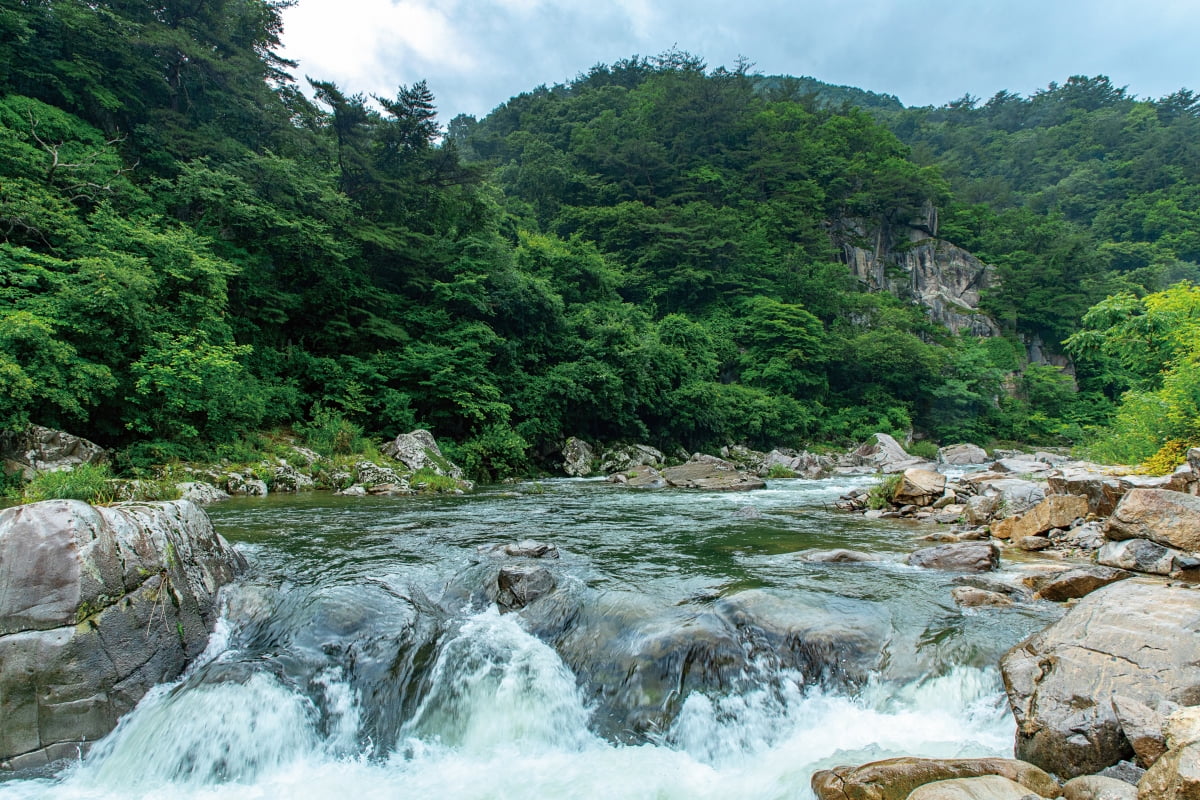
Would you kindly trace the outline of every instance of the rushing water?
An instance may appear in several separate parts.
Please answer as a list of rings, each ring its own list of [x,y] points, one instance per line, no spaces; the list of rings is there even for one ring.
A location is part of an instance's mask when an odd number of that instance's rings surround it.
[[[1013,729],[995,665],[1003,650],[1049,622],[1055,610],[1037,606],[960,610],[950,599],[952,575],[909,568],[896,562],[929,528],[835,514],[827,506],[863,478],[778,482],[750,495],[628,491],[596,481],[558,481],[486,490],[459,498],[338,498],[322,495],[232,501],[209,510],[218,529],[249,557],[251,574],[225,592],[226,609],[206,653],[179,683],[157,688],[82,762],[55,776],[0,782],[0,799],[31,798],[552,798],[804,798],[814,769],[899,755],[1011,755]],[[480,602],[480,582],[495,578],[476,546],[532,538],[556,544],[563,557],[551,565],[560,588],[519,614]],[[854,647],[804,645],[798,656],[771,649],[768,620],[849,631]],[[813,564],[794,557],[799,549],[845,547],[878,553],[877,563]]]

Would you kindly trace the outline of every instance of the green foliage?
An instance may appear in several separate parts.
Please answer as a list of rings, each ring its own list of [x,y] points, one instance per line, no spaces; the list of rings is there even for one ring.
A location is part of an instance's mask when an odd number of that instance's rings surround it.
[[[920,458],[932,460],[937,458],[939,447],[935,441],[927,439],[919,439],[912,442],[905,448],[909,455]]]
[[[409,478],[409,485],[419,492],[426,493],[451,493],[457,491],[461,488],[458,480],[446,475],[442,475],[426,468],[415,472]]]
[[[880,482],[870,487],[868,494],[867,505],[869,509],[878,510],[890,508],[893,502],[893,498],[903,479],[903,474],[895,473],[883,477]]]
[[[775,463],[769,469],[766,477],[769,479],[784,479],[797,477],[796,473],[781,464]]]
[[[22,502],[33,502],[54,499],[80,500],[91,503],[111,503],[115,497],[115,486],[110,468],[106,465],[82,464],[72,469],[40,473],[22,488]]]
[[[492,425],[453,449],[447,455],[462,467],[471,478],[483,482],[494,482],[526,474],[529,468],[528,444],[518,433],[502,425]]]
[[[360,452],[364,443],[362,428],[348,420],[340,412],[318,405],[313,408],[311,421],[295,426],[304,444],[323,456],[331,458]]]

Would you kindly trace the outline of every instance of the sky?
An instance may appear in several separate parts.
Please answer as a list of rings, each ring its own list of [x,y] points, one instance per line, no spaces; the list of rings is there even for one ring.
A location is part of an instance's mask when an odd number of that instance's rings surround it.
[[[346,92],[394,97],[399,86],[426,80],[436,98],[442,125],[461,112],[481,117],[513,96],[538,86],[566,82],[598,63],[610,63],[634,55],[653,56],[674,47],[702,57],[710,67],[730,66],[744,56],[758,73],[806,76],[898,96],[905,105],[941,105],[969,94],[985,100],[1002,89],[1026,96],[1073,75],[1104,75],[1139,97],[1157,98],[1184,87],[1200,91],[1200,64],[1194,40],[1200,28],[1200,2],[1194,0],[719,0],[301,0],[284,12],[283,55],[299,62],[295,76],[331,80]]]

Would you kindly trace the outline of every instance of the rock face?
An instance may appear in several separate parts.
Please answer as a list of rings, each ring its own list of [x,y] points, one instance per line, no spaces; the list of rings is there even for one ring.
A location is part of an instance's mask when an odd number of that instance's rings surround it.
[[[975,336],[999,336],[999,327],[987,315],[978,311],[981,293],[995,284],[992,269],[963,249],[930,236],[926,229],[935,230],[936,222],[931,225],[905,228],[904,241],[893,241],[898,237],[878,231],[871,236],[873,246],[869,249],[863,247],[864,231],[855,228],[856,236],[834,236],[842,246],[844,259],[856,277],[874,291],[888,291],[900,297],[908,297],[926,310],[931,319],[956,333],[965,332]]]
[[[428,430],[418,429],[406,434],[402,434],[383,448],[383,454],[401,462],[410,470],[415,471],[425,469],[439,475],[462,479],[464,475],[463,470],[443,456],[433,436]]]
[[[1064,470],[1060,472],[1053,472],[1047,475],[1049,493],[1056,495],[1076,495],[1085,497],[1088,504],[1088,513],[1106,517],[1112,514],[1120,500],[1130,486],[1119,477],[1085,470]]]
[[[1174,491],[1154,489],[1132,489],[1122,499],[1106,526],[1106,535],[1110,540],[1145,539],[1161,545],[1191,552],[1200,551],[1200,498]]]
[[[1039,536],[1055,528],[1069,528],[1076,519],[1087,515],[1088,503],[1084,497],[1072,495],[1052,495],[1020,515],[1004,520],[993,532],[997,537],[1019,541],[1027,537]]]
[[[569,477],[585,477],[592,474],[595,455],[593,448],[586,442],[576,437],[569,437],[564,444],[561,453],[563,460],[563,470]]]
[[[961,542],[940,545],[916,551],[908,557],[907,562],[911,566],[952,571],[983,572],[997,569],[999,565],[999,553],[993,545],[987,542]]]
[[[1104,566],[1082,566],[1051,576],[1037,587],[1036,598],[1059,602],[1082,597],[1101,587],[1130,577],[1130,573],[1123,570]]]
[[[1175,570],[1176,558],[1183,554],[1145,539],[1130,539],[1117,542],[1109,542],[1103,545],[1096,554],[1097,562],[1102,565],[1114,568],[1159,575],[1169,575]]]
[[[189,501],[94,507],[78,501],[47,501],[0,511],[0,720],[0,758],[15,768],[34,767],[55,759],[78,754],[81,747],[107,734],[153,685],[177,677],[188,661],[203,651],[214,616],[216,591],[245,567],[244,559],[214,532],[205,513]]]
[[[876,433],[862,445],[839,459],[838,464],[845,467],[865,467],[873,471],[888,473],[902,472],[908,468],[925,466],[929,464],[927,460],[909,455],[892,436],[882,433]]]
[[[25,431],[19,433],[9,432],[0,433],[0,461],[4,463],[6,473],[21,471],[30,479],[37,472],[68,470],[85,463],[98,463],[106,459],[106,452],[97,445],[85,439],[63,432],[31,424]]]
[[[1141,581],[1124,581],[1092,592],[1058,622],[1013,648],[1002,658],[1001,667],[1010,704],[1017,721],[1016,755],[1064,778],[1094,773],[1134,754],[1117,720],[1111,701],[1113,695],[1122,695],[1153,709],[1165,701],[1187,705],[1200,701],[1200,592]]]
[[[811,780],[812,790],[819,800],[905,800],[913,790],[934,782],[994,775],[1016,782],[1032,793],[1049,798],[1059,796],[1059,787],[1056,781],[1044,771],[1033,765],[1019,760],[998,758],[962,759],[931,759],[904,757],[874,762],[857,767],[842,766],[815,772]]]

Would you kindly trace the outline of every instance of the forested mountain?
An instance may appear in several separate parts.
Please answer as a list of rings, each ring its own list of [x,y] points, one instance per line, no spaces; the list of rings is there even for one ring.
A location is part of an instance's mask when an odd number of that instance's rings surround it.
[[[707,66],[686,52],[623,60],[513,98],[482,120],[461,117],[440,128],[434,99],[423,81],[376,98],[314,78],[300,87],[278,55],[281,0],[190,2],[0,0],[0,428],[16,429],[31,421],[68,428],[124,449],[130,462],[212,454],[250,432],[335,415],[382,435],[424,424],[457,444],[454,454],[483,478],[528,470],[570,435],[692,448],[735,441],[764,446],[855,440],[877,430],[917,430],[937,438],[1080,440],[1083,424],[1101,422],[1124,389],[1160,390],[1121,369],[1119,319],[1093,316],[1081,338],[1083,312],[1112,293],[1126,298],[1125,320],[1148,316],[1142,297],[1196,271],[1196,102],[1185,92],[1155,103],[1131,99],[1102,80],[1074,80],[1033,97],[906,110],[873,93],[825,93],[812,83]],[[931,206],[939,209],[939,236],[994,262],[1002,280],[984,302],[1006,331],[1002,338],[955,337],[907,300],[862,289],[843,264],[838,231],[911,228]],[[1022,334],[1053,343],[1074,336],[1083,396],[1052,367],[1025,367]]]

